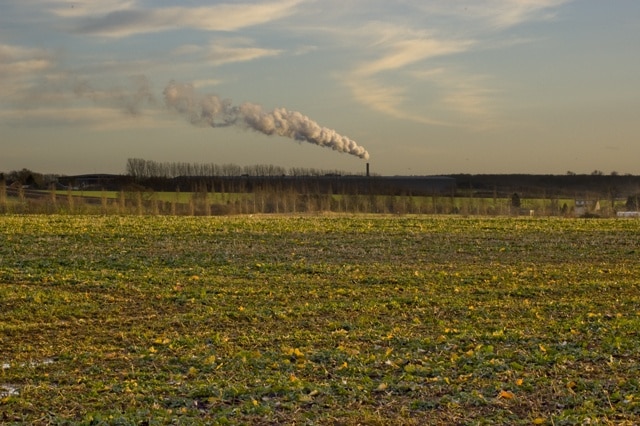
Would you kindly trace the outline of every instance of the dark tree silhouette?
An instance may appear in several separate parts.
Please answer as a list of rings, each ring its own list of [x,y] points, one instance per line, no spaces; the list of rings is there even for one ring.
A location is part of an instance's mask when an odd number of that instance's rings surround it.
[[[511,203],[512,207],[519,208],[520,208],[521,204],[521,200],[519,195],[516,193],[514,193],[511,197]]]
[[[637,195],[632,195],[628,196],[626,204],[626,208],[631,211],[636,211],[638,210],[640,206],[640,201],[639,203],[640,198],[640,194],[635,194]]]

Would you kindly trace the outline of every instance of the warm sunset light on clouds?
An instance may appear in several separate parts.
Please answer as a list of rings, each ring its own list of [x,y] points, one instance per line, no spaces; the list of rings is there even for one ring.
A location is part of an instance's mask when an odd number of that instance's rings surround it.
[[[640,174],[640,83],[640,5],[637,1],[555,0],[364,1],[276,0],[266,1],[32,0],[1,2],[0,15],[0,171],[28,168],[45,173],[124,173],[127,158],[186,162],[260,164],[363,172],[367,160],[378,174],[507,173],[589,173],[595,171]],[[165,94],[168,87],[188,89],[189,95],[170,102]]]

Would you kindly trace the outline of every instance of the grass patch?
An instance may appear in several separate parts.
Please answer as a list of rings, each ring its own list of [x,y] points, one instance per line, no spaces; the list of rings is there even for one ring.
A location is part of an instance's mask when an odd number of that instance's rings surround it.
[[[636,221],[602,220],[352,216],[334,217],[232,217],[30,216],[0,215],[0,419],[6,424],[280,424],[285,423],[360,424],[636,424],[640,416],[640,301],[638,247],[640,232]]]

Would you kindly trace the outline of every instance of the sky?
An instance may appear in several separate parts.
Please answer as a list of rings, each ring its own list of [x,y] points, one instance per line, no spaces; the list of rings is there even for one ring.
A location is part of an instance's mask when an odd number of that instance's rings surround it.
[[[0,0],[0,171],[27,169],[55,174],[126,173],[127,158],[172,162],[254,165],[259,164],[363,173],[368,162],[372,172],[381,175],[432,175],[458,173],[534,173],[538,174],[593,173],[640,174],[640,2],[633,0],[269,0],[262,1],[168,0]]]

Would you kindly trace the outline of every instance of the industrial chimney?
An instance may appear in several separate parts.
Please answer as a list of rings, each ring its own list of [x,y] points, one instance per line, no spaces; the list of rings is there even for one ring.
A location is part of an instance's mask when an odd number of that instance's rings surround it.
[[[366,163],[366,176],[369,177],[370,175],[370,167],[369,163]]]

